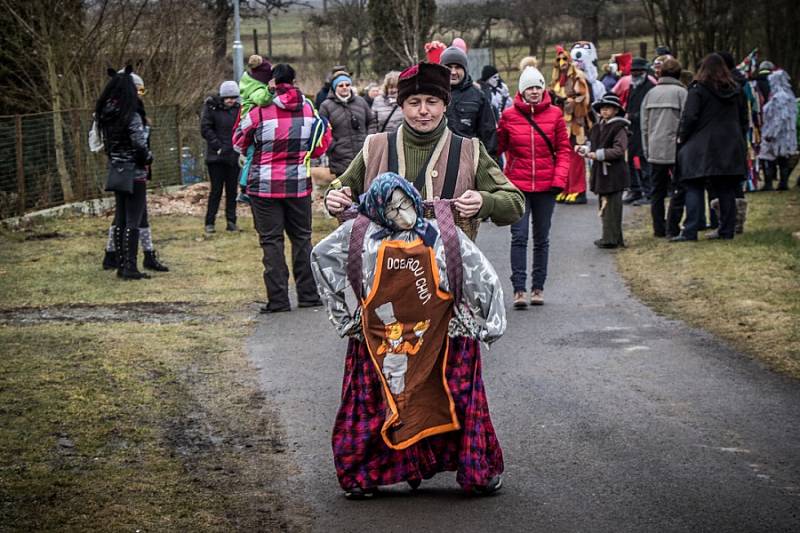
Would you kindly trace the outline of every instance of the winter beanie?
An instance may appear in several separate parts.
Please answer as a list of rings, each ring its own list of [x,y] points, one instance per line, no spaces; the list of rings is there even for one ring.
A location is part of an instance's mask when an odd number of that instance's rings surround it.
[[[346,82],[352,84],[352,80],[348,74],[344,72],[337,72],[331,83],[332,88],[336,88],[340,83]]]
[[[235,81],[229,80],[223,82],[220,86],[219,90],[219,94],[221,98],[238,98],[240,95],[238,85]]]
[[[468,48],[467,50],[467,45],[466,43],[462,38],[458,37],[459,38],[455,38],[451,44],[451,46],[459,49],[465,53],[466,55]]]
[[[273,78],[272,66],[269,61],[258,55],[254,54],[248,60],[248,66],[250,69],[250,76],[254,79],[262,83],[267,84]]]
[[[447,66],[452,64],[456,64],[462,67],[466,72],[468,69],[468,59],[466,53],[459,48],[452,45],[443,52],[440,58],[440,64]]]
[[[537,67],[538,65],[538,61],[536,57],[531,56],[527,56],[520,61],[519,67],[521,72],[518,88],[520,93],[531,87],[546,88],[546,83],[544,77]]]
[[[544,77],[540,71],[536,67],[528,66],[523,71],[519,79],[519,92],[521,93],[529,88],[536,87],[544,89],[546,85]]]
[[[481,81],[486,81],[493,76],[499,72],[493,65],[485,65],[482,70],[481,75]]]
[[[449,69],[439,64],[425,62],[421,62],[406,69],[400,74],[398,84],[398,93],[397,102],[400,106],[405,99],[414,94],[424,94],[434,96],[442,99],[446,106],[450,100],[450,73]]]

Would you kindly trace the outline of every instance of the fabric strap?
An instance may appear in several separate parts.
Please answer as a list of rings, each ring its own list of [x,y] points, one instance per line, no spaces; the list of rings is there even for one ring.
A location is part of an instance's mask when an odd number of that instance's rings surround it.
[[[381,126],[380,131],[381,133],[384,132],[389,122],[399,107],[396,103],[390,113]]]
[[[399,173],[399,168],[397,148],[396,144],[397,140],[397,131],[388,134],[388,171],[390,172]]]
[[[462,292],[463,273],[462,268],[462,259],[460,251],[460,242],[456,225],[453,217],[451,205],[453,201],[442,200],[433,202],[434,210],[445,251],[445,257],[449,288],[454,300],[454,305],[458,306],[461,302]]]
[[[348,251],[347,276],[355,295],[360,302],[363,298],[362,287],[363,272],[362,271],[363,261],[362,257],[363,245],[367,229],[371,219],[360,213],[354,221],[351,232]]]
[[[532,118],[521,111],[519,109],[515,108],[519,114],[523,116],[530,124],[534,129],[544,140],[551,154],[552,159],[554,164],[556,161],[556,152],[553,145],[552,141],[550,139],[540,127]]]
[[[451,134],[451,138],[445,175],[441,196],[442,199],[452,199],[454,194],[457,181],[460,162],[461,147],[463,138],[455,134]]]

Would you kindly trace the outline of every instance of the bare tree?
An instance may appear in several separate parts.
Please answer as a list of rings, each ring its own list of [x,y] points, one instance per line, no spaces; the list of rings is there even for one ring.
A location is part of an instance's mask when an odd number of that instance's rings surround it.
[[[370,0],[368,4],[371,25],[374,60],[385,69],[402,68],[419,61],[423,51],[423,45],[431,36],[431,32],[436,15],[436,2],[432,0]]]
[[[34,109],[47,109],[52,111],[52,122],[57,171],[65,203],[73,201],[75,197],[64,154],[64,128],[62,111],[80,100],[80,85],[74,72],[80,72],[97,39],[100,27],[108,2],[99,3],[96,24],[86,27],[84,7],[80,0],[45,0],[23,3],[0,0],[0,6],[17,25],[16,44],[13,36],[6,42],[2,52],[4,65],[15,65],[11,68],[20,84],[21,96],[34,104]],[[30,60],[32,56],[38,58],[38,65],[33,69]],[[27,43],[31,50],[21,48]],[[52,15],[58,13],[58,18]]]
[[[368,0],[331,0],[329,4],[327,14],[316,14],[311,17],[311,23],[317,30],[326,29],[339,45],[336,60],[340,64],[352,64],[352,60],[355,60],[355,77],[360,77],[364,68],[365,52],[371,43],[369,33],[369,22],[367,10]]]
[[[227,54],[228,28],[230,19],[233,14],[233,8],[232,1],[240,1],[238,0],[205,0],[206,8],[213,18],[214,22],[212,35],[213,47],[213,55],[215,62],[220,62],[224,60]]]
[[[548,25],[552,24],[553,7],[554,3],[548,0],[511,0],[509,8],[509,21],[519,34],[521,39],[527,44],[530,55],[535,55],[541,43],[545,42],[548,36]]]
[[[437,22],[437,33],[443,34],[452,30],[463,37],[469,36],[470,47],[479,48],[483,46],[491,28],[498,21],[505,18],[510,19],[516,15],[511,12],[509,3],[498,0],[486,0],[482,1],[459,4],[448,4],[438,9]]]

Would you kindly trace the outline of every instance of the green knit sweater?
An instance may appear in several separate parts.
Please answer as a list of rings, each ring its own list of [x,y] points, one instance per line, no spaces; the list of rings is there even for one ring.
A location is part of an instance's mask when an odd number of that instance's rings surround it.
[[[476,190],[482,195],[483,203],[477,218],[489,218],[498,225],[512,224],[521,218],[525,203],[524,196],[505,176],[497,164],[489,155],[482,143],[480,143],[480,152],[476,178]],[[407,123],[403,124],[404,132],[403,137],[404,143],[403,147],[406,169],[406,179],[413,181],[448,127],[444,118],[438,127],[430,133],[420,133],[412,129]],[[366,168],[362,150],[358,153],[345,172],[339,177],[343,186],[350,186],[355,199],[362,193]]]

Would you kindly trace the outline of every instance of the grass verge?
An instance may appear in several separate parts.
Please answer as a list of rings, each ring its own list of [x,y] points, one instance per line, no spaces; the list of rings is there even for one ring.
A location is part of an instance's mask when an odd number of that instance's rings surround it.
[[[791,235],[800,230],[800,191],[796,188],[789,192],[748,194],[749,210],[744,233],[729,241],[699,241],[695,243],[670,243],[663,239],[653,238],[649,208],[638,208],[626,222],[626,240],[630,246],[617,255],[619,269],[634,293],[658,311],[715,333],[743,351],[763,361],[776,370],[800,379],[800,242]]]
[[[0,230],[0,525],[0,530],[123,530],[160,531],[301,530],[307,528],[306,510],[287,507],[279,496],[292,467],[283,460],[282,434],[269,402],[258,389],[254,370],[248,363],[242,347],[253,324],[254,301],[263,300],[260,253],[254,230],[204,238],[202,219],[193,217],[152,217],[156,246],[173,271],[139,282],[125,282],[100,269],[108,218],[55,219],[16,231]],[[329,220],[314,221],[316,240],[334,227]]]

